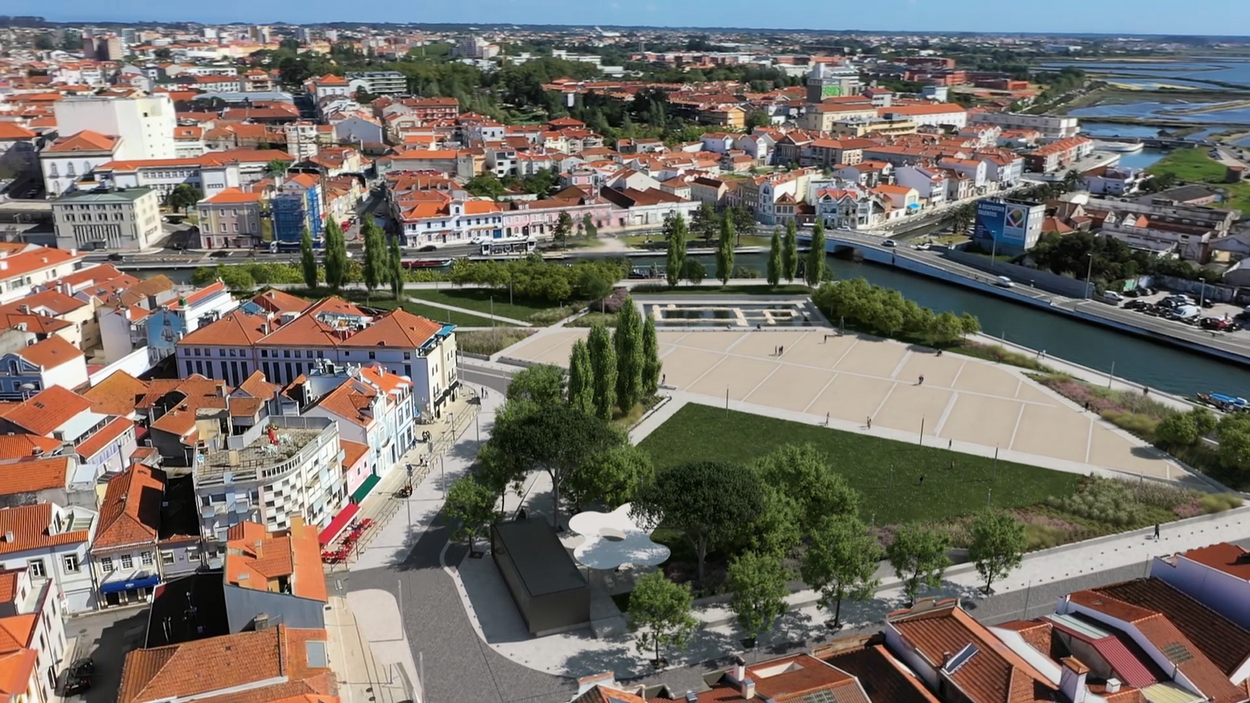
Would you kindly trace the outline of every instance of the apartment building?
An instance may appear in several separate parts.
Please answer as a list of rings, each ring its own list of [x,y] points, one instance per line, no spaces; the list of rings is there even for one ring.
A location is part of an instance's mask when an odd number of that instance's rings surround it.
[[[154,95],[141,97],[70,97],[56,101],[53,106],[58,132],[66,136],[89,130],[116,138],[120,141],[115,157],[123,160],[148,159],[171,159],[177,155],[174,135],[177,124],[174,103],[167,93],[159,93]]]
[[[911,120],[919,127],[935,127],[952,130],[960,130],[967,126],[968,120],[968,111],[958,104],[942,103],[932,104],[898,105],[876,109],[879,117],[889,120]]]
[[[61,337],[53,335],[41,341],[4,353],[0,358],[0,400],[23,400],[41,391],[55,387],[76,388],[87,384],[88,378],[84,354]]]
[[[79,190],[62,195],[52,203],[53,219],[56,232],[57,247],[61,249],[100,250],[135,252],[150,248],[162,235],[159,199],[155,190],[146,188]]]
[[[361,89],[373,95],[380,95],[403,94],[408,92],[407,80],[404,74],[398,71],[369,71],[365,72],[347,72],[346,76],[352,95]]]
[[[1035,131],[1040,133],[1045,140],[1052,141],[1076,137],[1080,131],[1078,118],[1072,117],[1041,115],[1029,115],[1006,112],[998,112],[976,111],[971,114],[971,123],[975,125],[997,125],[1005,131]]]
[[[280,188],[280,192],[270,199],[273,236],[279,248],[289,251],[299,249],[304,231],[308,231],[313,240],[314,247],[320,248],[322,242],[324,225],[322,187],[317,178],[308,174],[300,174],[284,182]]]
[[[52,198],[75,189],[79,181],[88,177],[98,166],[114,161],[121,149],[121,139],[89,130],[85,130],[58,138],[39,152],[39,161],[47,198]]]
[[[67,641],[64,629],[62,603],[63,596],[54,580],[34,576],[29,569],[15,568],[0,573],[0,628],[6,635],[0,642],[0,660],[5,663],[5,693],[11,701],[57,701],[57,674],[67,664]]]
[[[237,188],[228,188],[202,200],[196,206],[201,219],[200,232],[200,247],[206,249],[253,248],[262,244],[262,199],[260,193],[243,191]]]
[[[1032,172],[1051,173],[1062,169],[1072,163],[1091,154],[1094,149],[1093,141],[1084,137],[1074,137],[1057,140],[1042,146],[1024,156],[1027,169]]]
[[[275,161],[291,162],[295,159],[285,151],[277,149],[256,149],[240,148],[221,151],[214,151],[195,158],[177,158],[153,160],[111,161],[100,164],[93,170],[96,180],[118,189],[144,187],[154,189],[162,196],[183,183],[199,189],[209,196],[227,188],[248,186],[270,176],[268,166]]]
[[[289,529],[298,517],[318,529],[324,528],[343,508],[348,499],[341,467],[342,456],[337,422],[323,417],[270,415],[266,421],[248,428],[244,433],[220,438],[219,448],[198,452],[193,468],[196,496],[200,506],[200,531],[209,549],[215,553],[223,549],[231,527],[243,522],[260,522],[269,531]]]
[[[34,581],[50,580],[55,586],[56,591],[64,596],[66,611],[73,613],[88,612],[96,608],[95,589],[91,573],[90,548],[99,527],[99,514],[94,510],[80,506],[68,506],[48,501],[0,509],[0,533],[3,537],[0,547],[0,566],[5,570],[20,570],[29,573]],[[10,464],[5,469],[20,468]]]

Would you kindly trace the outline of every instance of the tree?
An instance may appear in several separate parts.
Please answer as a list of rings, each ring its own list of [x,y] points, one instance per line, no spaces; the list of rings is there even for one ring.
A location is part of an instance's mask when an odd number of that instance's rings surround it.
[[[840,610],[843,600],[864,601],[870,599],[881,582],[874,577],[879,562],[884,555],[876,540],[859,520],[851,516],[825,518],[812,533],[801,563],[801,573],[803,581],[821,593],[820,607],[834,610],[833,628],[841,627]]]
[[[600,453],[590,458],[584,467],[571,475],[567,483],[566,492],[568,502],[579,508],[587,504],[596,503],[612,508],[617,507],[633,500],[642,486],[654,480],[655,470],[649,453],[629,444],[625,444]]]
[[[596,239],[598,235],[598,230],[590,214],[588,213],[583,216],[582,223],[585,236],[589,239]]]
[[[743,465],[705,461],[669,466],[658,471],[655,480],[643,488],[632,504],[631,515],[654,526],[663,521],[666,527],[682,531],[696,551],[699,581],[703,582],[705,560],[709,549],[726,544],[740,535],[749,524],[760,516],[763,505],[763,489],[756,473]]]
[[[366,214],[362,227],[364,243],[364,256],[362,268],[362,274],[368,296],[388,277],[389,273],[387,264],[389,256],[381,229],[375,223],[372,214]]]
[[[732,595],[729,604],[745,634],[753,641],[761,634],[769,630],[778,618],[785,614],[786,608],[785,598],[788,594],[787,575],[779,560],[774,557],[747,551],[732,560],[728,566],[727,583]]]
[[[475,176],[466,183],[465,189],[468,193],[480,197],[485,197],[497,200],[508,192],[506,187],[493,172],[488,171]]]
[[[717,272],[717,277],[725,286],[731,278],[734,264],[734,244],[735,236],[734,223],[730,212],[726,211],[721,217],[720,232],[716,254]]]
[[[326,282],[335,291],[339,290],[346,281],[348,262],[345,239],[338,223],[333,218],[329,218],[324,231],[324,261]]]
[[[474,552],[475,540],[495,517],[496,494],[486,485],[478,482],[473,476],[469,475],[456,480],[448,490],[445,508],[446,515],[448,519],[459,523],[454,533],[455,539],[465,539],[469,542],[470,552]]]
[[[1197,424],[1190,413],[1176,412],[1165,417],[1158,425],[1155,430],[1155,439],[1160,443],[1173,447],[1179,447],[1190,446],[1196,443],[1200,437]]]
[[[599,270],[593,267],[586,267],[579,272],[578,287],[582,294],[590,301],[601,301],[601,306],[605,304],[606,298],[612,293],[615,280],[611,280]]]
[[[792,218],[787,222],[783,244],[781,258],[782,267],[781,268],[782,274],[788,282],[793,282],[796,276],[799,258],[797,248],[797,230],[795,222]]]
[[[687,229],[685,220],[682,214],[678,213],[666,218],[664,231],[667,242],[666,277],[669,287],[675,287],[680,280],[681,274],[686,262],[687,241]]]
[[[567,211],[562,211],[558,217],[554,232],[554,239],[562,246],[564,246],[568,237],[572,232],[574,224],[571,217]]]
[[[767,261],[767,279],[770,286],[775,287],[779,284],[782,274],[783,263],[782,260],[782,250],[780,229],[775,228],[771,239],[769,257]]]
[[[807,255],[804,273],[805,281],[809,287],[817,287],[824,279],[826,262],[824,226],[818,221],[813,226],[811,241],[811,247]]]
[[[551,479],[553,500],[553,524],[560,526],[562,488],[569,476],[583,467],[590,458],[623,442],[623,437],[601,419],[581,412],[564,404],[536,406],[532,411],[512,414],[497,419],[489,442],[522,473],[538,470],[546,472]]]
[[[698,628],[698,622],[692,614],[693,598],[688,584],[679,585],[665,578],[662,571],[654,571],[638,579],[630,596],[628,608],[631,628],[635,631],[636,645],[640,653],[654,653],[654,663],[659,664],[662,660],[661,652],[670,648],[684,649]]]
[[[968,312],[963,312],[960,318],[962,333],[965,337],[969,335],[977,334],[982,330],[978,318]]]
[[[594,393],[594,379],[589,348],[585,340],[578,339],[574,343],[570,356],[567,398],[571,407],[588,414],[595,414]]]
[[[970,524],[971,540],[969,556],[974,563],[978,572],[985,581],[984,594],[992,593],[992,582],[1006,577],[1011,570],[1019,567],[1026,547],[1025,527],[1008,512],[988,509],[977,514]]]
[[[756,127],[766,127],[772,125],[772,119],[766,111],[757,109],[748,112],[746,116],[745,126],[745,130],[749,132]]]
[[[587,340],[593,380],[594,415],[606,421],[611,420],[616,402],[616,378],[618,369],[615,351],[608,328],[600,323],[592,327]]]
[[[613,336],[613,340],[617,363],[616,386],[616,400],[623,414],[627,415],[643,397],[643,368],[644,364],[642,319],[637,307],[630,297],[626,298],[617,315],[617,321]]]
[[[642,382],[642,392],[645,397],[653,396],[658,392],[661,375],[662,363],[659,358],[658,339],[654,317],[647,316],[644,322],[642,343],[643,351]]]
[[[965,234],[975,219],[975,207],[971,203],[957,207],[952,213],[953,225],[953,231],[957,234]]]
[[[951,344],[958,341],[963,333],[963,325],[961,319],[952,312],[944,311],[938,314],[929,317],[924,334],[930,344],[937,345]]]
[[[714,208],[710,203],[703,202],[697,211],[695,211],[692,217],[691,228],[692,233],[709,242],[716,236],[719,230],[719,221]]]
[[[312,238],[308,227],[304,227],[301,238],[301,256],[300,261],[303,280],[309,291],[316,290],[318,281],[318,267]]]
[[[1250,472],[1250,416],[1243,413],[1231,413],[1224,416],[1218,423],[1218,438],[1219,444],[1218,455],[1221,466],[1233,473],[1232,479],[1244,481]]]
[[[391,237],[388,260],[388,281],[390,285],[393,297],[397,305],[402,303],[404,286],[406,280],[399,240],[399,235]]]
[[[506,398],[510,402],[518,401],[539,406],[559,404],[564,402],[565,382],[565,370],[552,364],[540,364],[522,369],[514,374],[508,386]]]
[[[735,231],[735,245],[740,245],[742,236],[753,236],[757,228],[757,222],[754,214],[747,206],[739,204],[728,210],[732,215]]]
[[[785,444],[757,460],[754,466],[764,484],[781,489],[794,500],[799,510],[798,521],[803,532],[810,532],[827,517],[848,516],[853,517],[858,513],[859,495],[829,461],[828,457],[813,444]]]
[[[706,274],[705,268],[702,263],[694,259],[687,259],[685,267],[684,275],[687,281],[698,286],[705,278]]]
[[[189,184],[184,183],[176,186],[169,192],[165,199],[165,205],[175,211],[181,210],[185,213],[193,206],[205,197],[200,189],[194,187]]]
[[[937,587],[945,570],[950,563],[946,553],[950,545],[948,537],[942,532],[920,527],[914,524],[906,524],[896,533],[894,542],[887,548],[886,555],[894,569],[896,576],[901,582],[910,604],[914,603],[921,586]]]
[[[290,164],[289,161],[282,159],[272,159],[266,165],[265,170],[265,174],[271,177],[277,177],[285,174]]]
[[[1193,408],[1189,413],[1194,422],[1200,437],[1208,436],[1215,432],[1218,426],[1218,420],[1207,408]]]

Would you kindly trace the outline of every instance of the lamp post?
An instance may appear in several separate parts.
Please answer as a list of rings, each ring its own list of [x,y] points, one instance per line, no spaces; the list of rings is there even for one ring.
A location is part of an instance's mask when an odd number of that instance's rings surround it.
[[[1092,275],[1093,253],[1092,251],[1086,254],[1089,260],[1087,271],[1085,293],[1085,298],[1090,299],[1090,291],[1092,283]]]

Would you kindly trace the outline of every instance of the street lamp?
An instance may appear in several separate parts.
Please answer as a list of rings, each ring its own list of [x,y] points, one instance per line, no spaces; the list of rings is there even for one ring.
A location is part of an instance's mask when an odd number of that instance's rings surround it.
[[[1090,291],[1092,275],[1093,253],[1092,251],[1087,254],[1089,260],[1089,264],[1087,269],[1087,273],[1085,291],[1085,298],[1090,299]]]

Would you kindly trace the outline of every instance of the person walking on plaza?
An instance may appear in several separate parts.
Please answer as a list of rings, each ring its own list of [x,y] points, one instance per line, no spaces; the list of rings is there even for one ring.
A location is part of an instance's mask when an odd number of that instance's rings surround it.
[[[872,420],[871,416],[868,416],[867,419],[866,423],[867,425],[867,429],[871,430],[872,426]]]
[[[1160,526],[1157,522],[1154,528],[1154,538],[1157,542],[1160,538]]]
[[[920,375],[918,385],[922,385],[924,382],[924,375]]]

